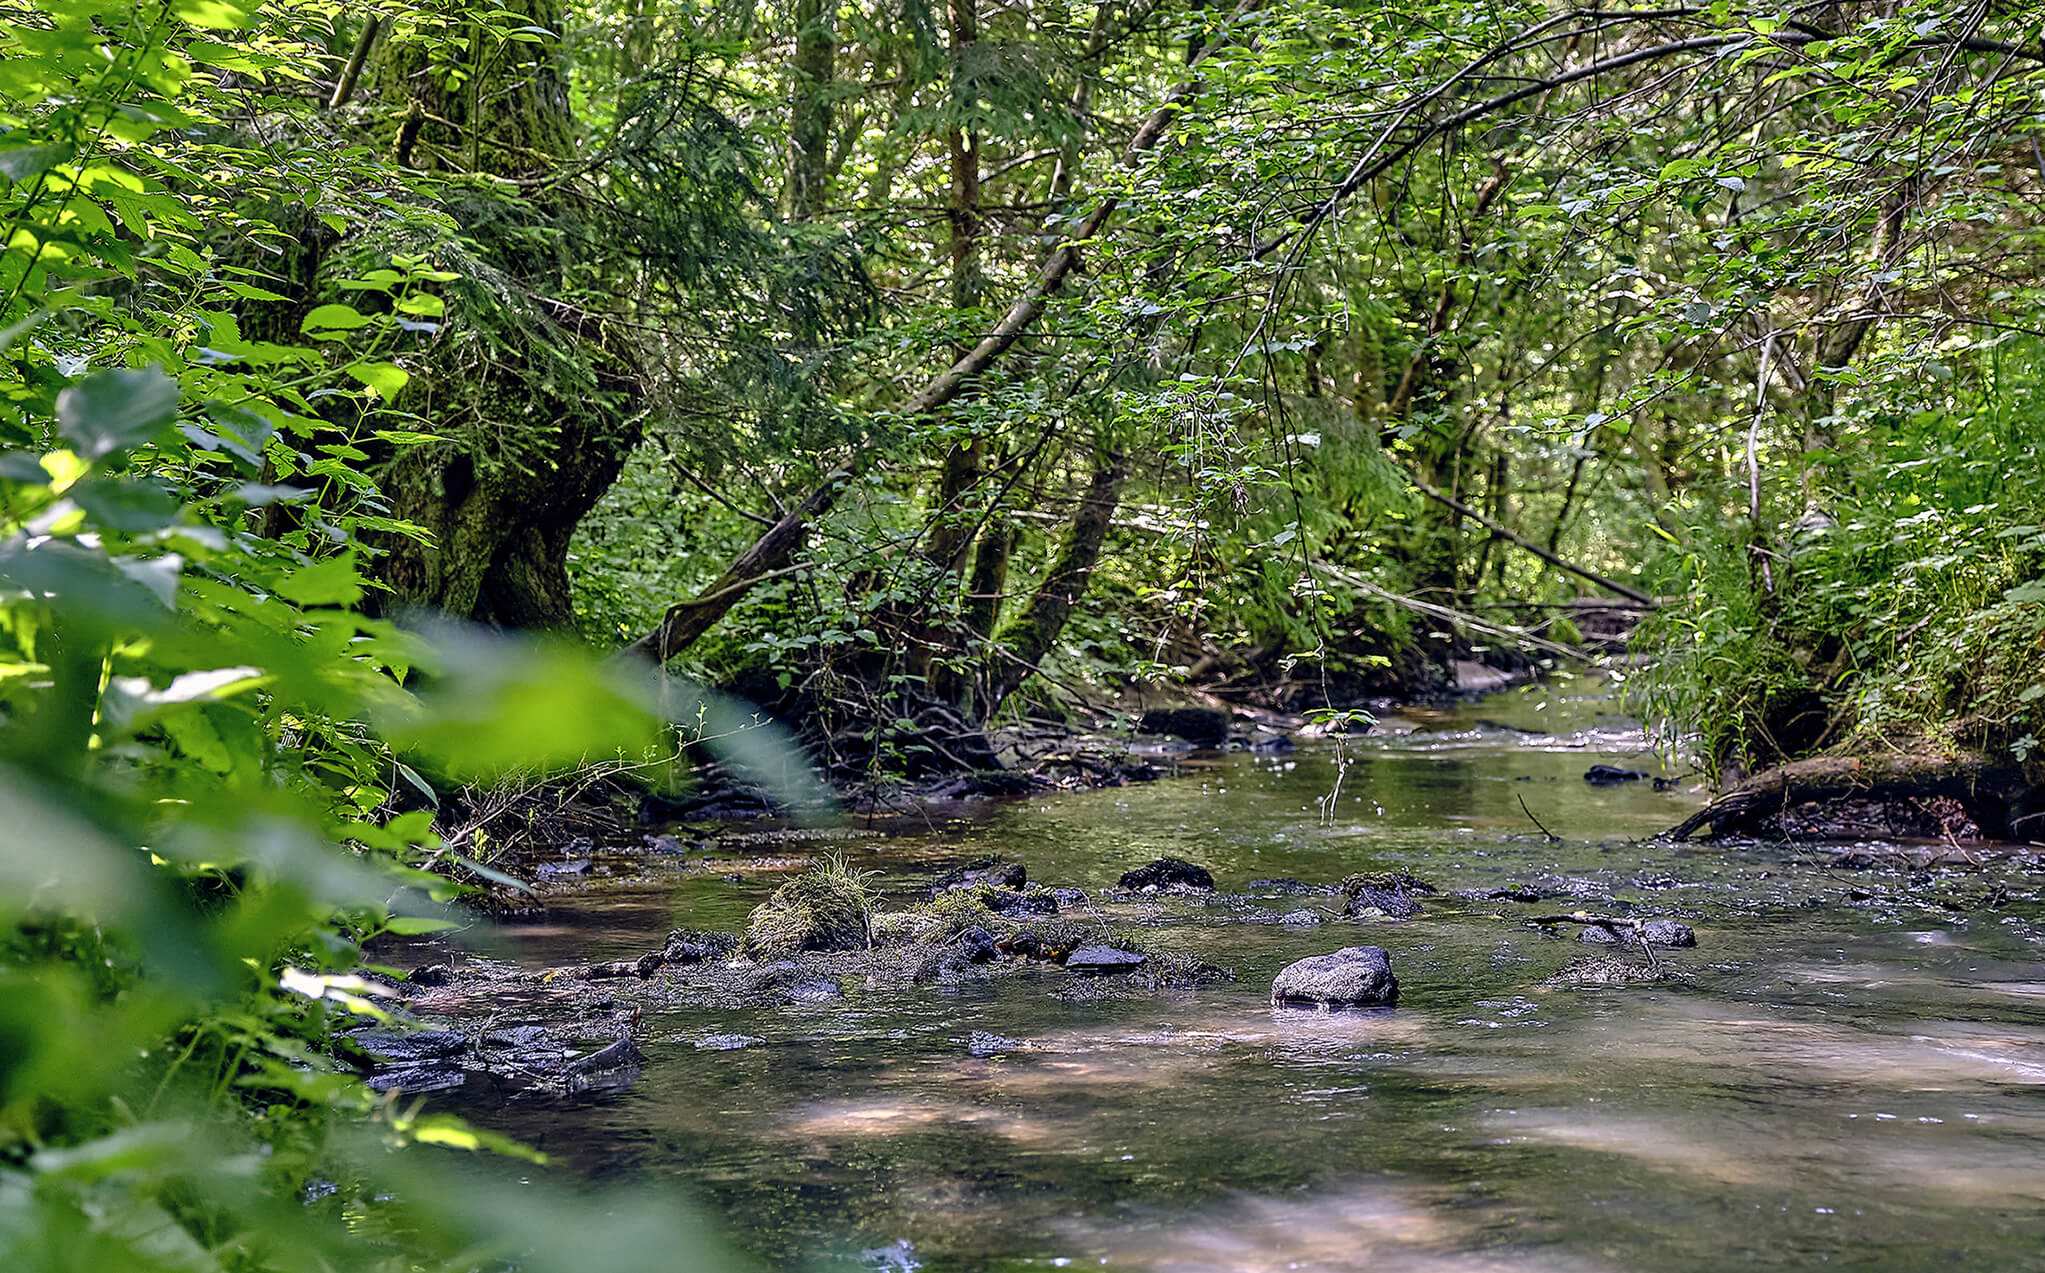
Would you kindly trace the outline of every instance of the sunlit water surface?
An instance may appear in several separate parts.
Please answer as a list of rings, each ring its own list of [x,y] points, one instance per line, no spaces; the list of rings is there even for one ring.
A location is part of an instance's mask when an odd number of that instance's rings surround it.
[[[1662,771],[1606,701],[1580,684],[1511,691],[1451,712],[1410,714],[1363,741],[1186,763],[1167,781],[1005,805],[979,818],[840,846],[902,897],[943,866],[995,853],[1027,862],[1033,880],[1092,889],[1163,853],[1208,865],[1224,892],[1265,876],[1331,881],[1355,871],[1402,867],[1447,892],[1563,876],[1696,926],[1700,947],[1663,956],[1686,981],[1582,990],[1545,984],[1593,950],[1529,924],[1530,915],[1578,906],[1436,899],[1418,919],[1302,928],[1243,924],[1197,903],[1174,904],[1151,936],[1237,970],[1236,984],[1147,998],[1078,1003],[1054,996],[1061,973],[960,990],[852,991],[844,1004],[673,1014],[643,1023],[649,1063],[633,1087],[597,1100],[473,1111],[593,1178],[679,1185],[767,1265],[791,1269],[1442,1270],[2045,1269],[2045,983],[2037,877],[2022,863],[1963,870],[1839,872],[1821,850],[1684,848],[1647,840],[1696,806],[1695,790],[1588,786],[1581,775],[1594,761]],[[663,885],[596,893],[511,936],[514,956],[538,966],[638,953],[676,924],[733,928],[780,877],[685,869]],[[1364,941],[1388,948],[1405,991],[1395,1011],[1332,1015],[1270,1008],[1270,977],[1290,960]],[[699,1051],[693,1041],[714,1031],[762,1038],[745,1050]],[[1018,1041],[1016,1051],[975,1057],[967,1041],[978,1030]],[[1334,902],[1273,896],[1274,912]]]

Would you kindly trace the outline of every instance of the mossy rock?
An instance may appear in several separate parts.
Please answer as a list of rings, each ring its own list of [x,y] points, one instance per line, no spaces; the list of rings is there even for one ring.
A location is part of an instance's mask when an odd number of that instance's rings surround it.
[[[884,912],[873,916],[870,927],[872,943],[878,947],[908,945],[924,940],[935,935],[942,926],[936,917],[919,910]]]
[[[769,899],[751,912],[743,944],[744,953],[753,959],[779,959],[803,951],[837,951],[863,949],[872,944],[872,900],[863,878],[836,861],[817,865],[780,887]]]
[[[975,926],[990,927],[996,920],[995,914],[988,906],[978,888],[949,891],[916,908],[914,913],[931,922],[925,937],[940,940],[947,939]]]

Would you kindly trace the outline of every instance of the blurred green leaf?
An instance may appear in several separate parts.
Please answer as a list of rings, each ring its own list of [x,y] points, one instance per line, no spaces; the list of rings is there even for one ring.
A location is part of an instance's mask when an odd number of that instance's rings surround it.
[[[142,444],[172,421],[181,395],[177,382],[158,369],[102,371],[63,391],[56,400],[60,433],[81,456],[94,460]]]

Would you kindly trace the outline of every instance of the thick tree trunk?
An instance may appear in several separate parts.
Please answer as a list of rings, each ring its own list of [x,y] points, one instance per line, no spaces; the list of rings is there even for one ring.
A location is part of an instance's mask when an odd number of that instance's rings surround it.
[[[599,376],[596,394],[580,394],[540,373],[487,380],[455,375],[429,385],[439,415],[488,421],[480,436],[403,451],[377,474],[394,516],[416,523],[432,534],[430,544],[392,536],[378,568],[397,608],[431,608],[455,617],[518,628],[565,628],[573,623],[566,557],[575,528],[614,482],[642,432],[631,404],[637,390],[625,360],[604,346],[604,334],[547,325],[549,336],[585,355]],[[475,31],[469,49],[470,78],[450,89],[413,46],[385,44],[373,77],[386,108],[404,115],[411,161],[424,168],[526,179],[554,172],[574,151],[576,129],[557,40],[490,45]],[[532,250],[533,240],[486,217],[470,229],[472,241],[533,312],[564,287],[562,262]],[[561,0],[510,0],[521,20],[550,32],[564,29]],[[450,323],[486,323],[495,297],[450,305]],[[554,213],[542,198],[531,213],[542,220]]]
[[[1944,798],[1958,803],[1986,838],[2008,838],[2019,809],[2034,803],[2035,793],[2018,768],[1997,764],[1977,754],[1930,749],[1886,752],[1868,756],[1826,755],[1797,760],[1762,772],[1723,794],[1667,833],[1674,840],[1688,839],[1709,826],[1714,837],[1770,831],[1773,821],[1799,804],[1847,801],[1893,801]]]
[[[565,628],[574,621],[566,558],[575,529],[616,479],[641,430],[621,421],[606,431],[600,420],[566,424],[551,449],[561,462],[530,470],[499,469],[478,475],[475,457],[449,447],[422,448],[406,454],[383,471],[380,481],[394,508],[432,533],[431,545],[395,537],[380,570],[399,607],[432,608],[453,616],[520,630]]]

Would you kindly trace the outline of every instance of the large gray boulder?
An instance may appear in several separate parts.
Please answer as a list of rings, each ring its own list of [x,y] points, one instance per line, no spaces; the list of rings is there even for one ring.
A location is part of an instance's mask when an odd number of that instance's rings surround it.
[[[1272,986],[1272,1003],[1285,1006],[1358,1007],[1387,1005],[1396,1001],[1399,987],[1386,952],[1376,945],[1345,948],[1329,954],[1311,957],[1286,966],[1278,975]]]

